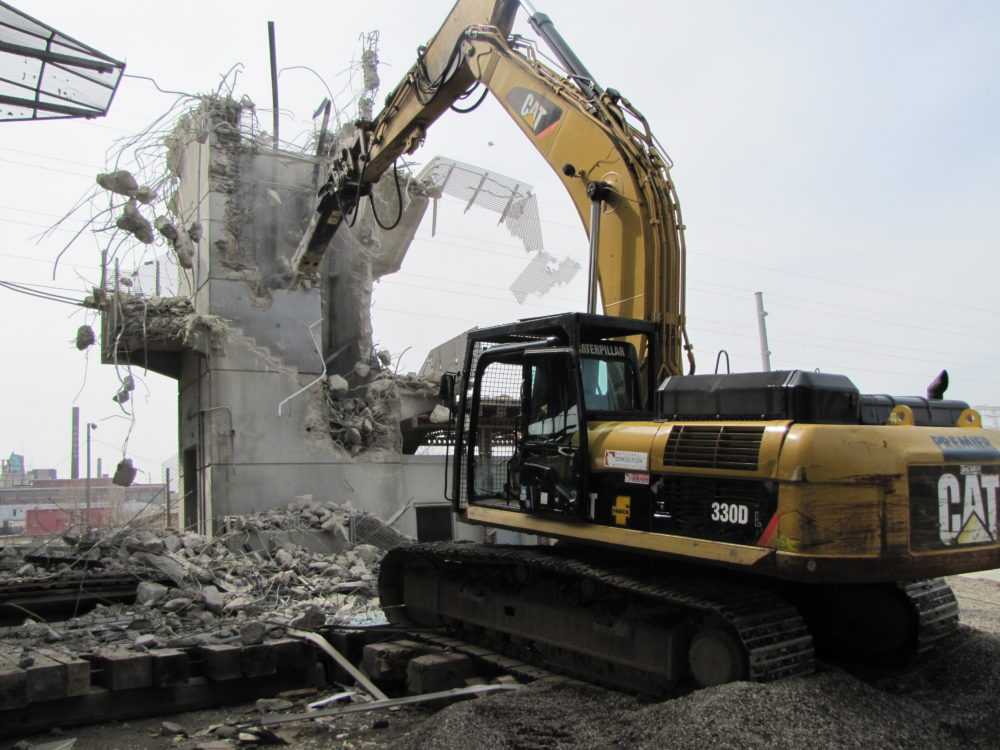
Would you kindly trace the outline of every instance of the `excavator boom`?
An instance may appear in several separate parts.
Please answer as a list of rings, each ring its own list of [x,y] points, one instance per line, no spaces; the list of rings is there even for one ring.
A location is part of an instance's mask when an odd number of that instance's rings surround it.
[[[332,159],[330,178],[321,191],[318,208],[292,262],[300,273],[314,273],[333,235],[375,183],[403,154],[411,154],[420,146],[434,121],[480,85],[490,92],[559,177],[573,201],[591,241],[591,312],[595,311],[598,286],[605,314],[654,322],[664,329],[660,351],[639,353],[662,376],[682,373],[682,350],[685,346],[684,319],[685,248],[679,204],[669,172],[669,159],[659,150],[643,116],[615,90],[600,88],[545,15],[534,13],[529,20],[569,71],[565,76],[539,61],[533,46],[510,33],[519,4],[510,0],[459,0],[433,39],[418,51],[418,60],[387,98],[386,107],[370,122],[360,122],[355,140]]]

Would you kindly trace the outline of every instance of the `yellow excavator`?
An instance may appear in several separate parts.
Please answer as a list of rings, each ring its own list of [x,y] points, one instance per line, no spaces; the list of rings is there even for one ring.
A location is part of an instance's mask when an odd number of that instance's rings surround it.
[[[443,378],[441,395],[452,408],[454,435],[447,494],[460,521],[535,535],[554,543],[518,546],[459,543],[419,544],[391,551],[382,563],[379,586],[382,605],[393,623],[454,628],[466,637],[601,683],[652,693],[745,679],[761,681],[812,672],[817,651],[855,660],[897,662],[923,652],[958,628],[956,597],[940,576],[1000,567],[996,497],[1000,480],[1000,433],[983,429],[979,414],[963,402],[944,399],[946,372],[918,399],[863,394],[843,375],[798,371],[697,376],[684,325],[685,250],[680,210],[667,159],[640,112],[617,91],[599,86],[546,16],[528,7],[529,23],[558,60],[562,73],[542,62],[539,48],[512,32],[516,0],[460,0],[373,121],[359,123],[356,140],[337,155],[294,263],[301,273],[314,272],[333,234],[401,155],[415,151],[436,117],[481,93],[491,93],[562,179],[590,236],[588,310],[470,331],[462,371]]]

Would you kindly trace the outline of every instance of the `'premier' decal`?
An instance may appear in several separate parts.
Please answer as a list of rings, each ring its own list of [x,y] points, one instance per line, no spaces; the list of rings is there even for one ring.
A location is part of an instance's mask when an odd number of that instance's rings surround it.
[[[932,435],[931,439],[942,452],[943,456],[946,460],[957,461],[993,460],[1000,459],[1000,452],[986,437],[955,434],[957,435]]]

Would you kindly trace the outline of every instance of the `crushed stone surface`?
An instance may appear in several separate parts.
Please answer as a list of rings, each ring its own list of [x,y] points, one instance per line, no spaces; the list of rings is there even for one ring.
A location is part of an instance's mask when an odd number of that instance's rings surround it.
[[[543,680],[520,691],[464,701],[439,710],[424,707],[281,725],[275,731],[292,748],[369,748],[377,750],[541,750],[624,748],[639,750],[745,750],[805,750],[835,748],[944,749],[997,748],[994,708],[1000,684],[1000,582],[957,576],[949,580],[959,599],[964,625],[934,651],[903,670],[853,674],[837,666],[824,664],[815,675],[764,684],[742,682],[702,690],[657,702],[563,678]],[[79,748],[195,747],[206,740],[218,741],[229,727],[256,716],[253,704],[239,707],[67,730],[67,735],[79,736]],[[289,511],[242,519],[236,532],[287,531],[301,523],[314,527],[337,519],[336,511],[321,504],[303,503]],[[280,546],[272,555],[284,570],[299,570],[302,552]],[[179,723],[189,734],[183,740],[163,734],[164,720]],[[374,565],[377,553],[353,547],[356,559]],[[139,536],[131,544],[158,550],[158,539]],[[309,698],[298,699],[291,711],[301,711]]]
[[[504,750],[629,748],[636,750],[756,750],[851,748],[994,748],[998,746],[994,708],[1000,684],[1000,583],[976,578],[949,578],[959,598],[963,620],[971,623],[908,669],[864,679],[828,665],[812,676],[762,684],[742,682],[696,691],[678,698],[651,704],[627,695],[570,681],[534,685],[520,692],[452,705],[391,744],[392,750]]]

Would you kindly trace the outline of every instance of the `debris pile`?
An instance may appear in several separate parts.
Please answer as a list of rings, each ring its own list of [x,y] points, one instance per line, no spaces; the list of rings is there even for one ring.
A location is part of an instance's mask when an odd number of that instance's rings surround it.
[[[329,409],[329,425],[332,438],[353,455],[372,448],[398,450],[401,443],[399,428],[399,402],[395,380],[390,376],[380,374],[368,382],[364,378],[356,388],[350,388],[346,379],[337,375],[329,377],[324,391]]]
[[[375,518],[346,505],[303,499],[280,509],[229,519],[227,531],[212,540],[196,533],[145,529],[116,529],[89,540],[73,540],[77,545],[35,563],[23,562],[24,554],[0,549],[0,583],[50,582],[62,576],[78,575],[84,567],[91,575],[126,572],[138,578],[135,605],[99,606],[89,613],[52,626],[30,620],[6,633],[22,646],[57,642],[80,653],[111,645],[142,650],[165,647],[180,648],[223,643],[257,644],[266,638],[282,637],[288,628],[315,629],[335,625],[384,622],[376,594],[378,566],[386,549],[410,541]]]
[[[373,357],[373,363],[358,362],[349,374],[350,379],[339,374],[329,375],[324,386],[324,395],[329,411],[329,428],[332,439],[353,455],[372,449],[384,449],[399,452],[403,446],[400,424],[403,418],[401,404],[403,398],[436,402],[439,387],[437,382],[413,374],[394,375],[379,357]]]
[[[169,350],[196,345],[198,336],[208,337],[206,345],[218,350],[231,329],[228,322],[219,316],[195,313],[191,299],[184,297],[148,297],[126,293],[108,293],[97,290],[84,301],[85,306],[100,309],[114,309],[117,325],[114,342],[116,349],[119,345],[128,350],[154,349]]]

